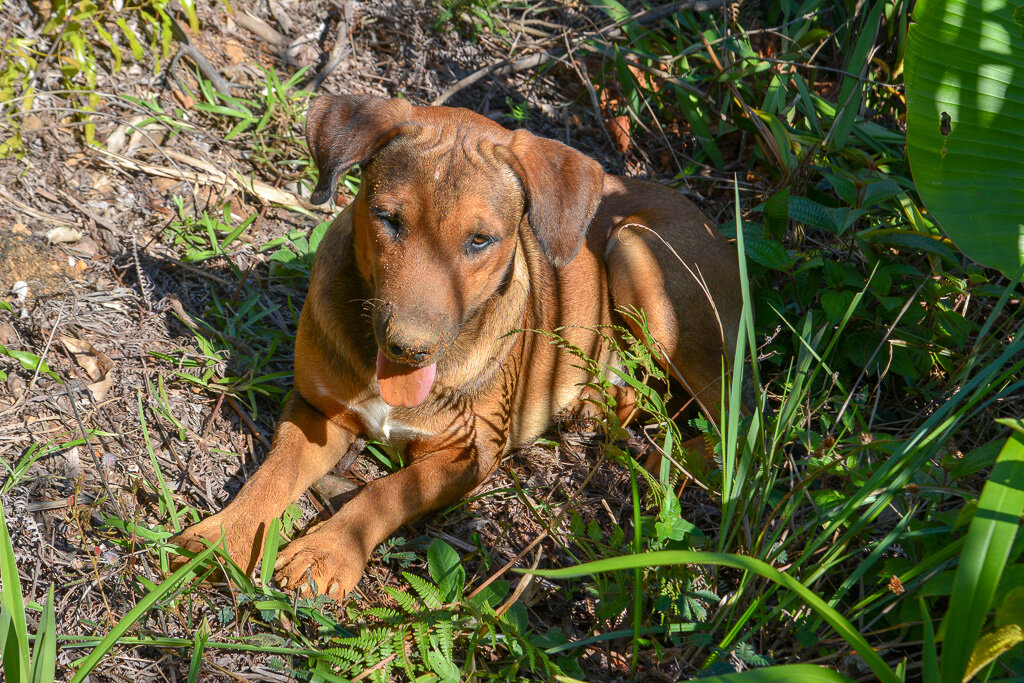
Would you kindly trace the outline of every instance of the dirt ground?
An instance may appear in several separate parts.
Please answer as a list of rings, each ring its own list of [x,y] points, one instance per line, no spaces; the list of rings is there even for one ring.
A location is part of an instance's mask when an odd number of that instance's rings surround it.
[[[309,207],[308,216],[274,207],[258,195],[218,181],[226,170],[305,197],[310,190],[284,165],[276,178],[217,131],[190,128],[136,131],[126,123],[143,113],[122,96],[151,99],[169,108],[187,105],[181,83],[195,87],[193,62],[183,57],[155,73],[136,66],[98,75],[97,148],[85,145],[55,61],[40,61],[34,108],[21,122],[27,154],[0,161],[0,291],[10,308],[0,311],[0,368],[8,377],[0,386],[0,458],[12,470],[43,454],[4,486],[2,499],[28,599],[42,602],[49,583],[55,586],[59,633],[103,633],[134,605],[131,576],[159,577],[145,550],[126,551],[123,532],[106,523],[111,516],[148,525],[168,525],[158,492],[162,475],[178,506],[209,512],[220,509],[265,456],[282,395],[289,389],[288,345],[302,304],[304,282],[275,276],[266,244],[297,231],[307,232],[330,214]],[[240,1],[231,3],[236,16],[249,13],[282,38],[279,46],[212,3],[198,8],[203,29],[192,41],[238,94],[259,92],[266,76],[257,67],[273,68],[283,79],[305,65],[313,74],[340,57],[317,91],[402,95],[416,102],[466,106],[513,127],[515,107],[529,101],[529,129],[578,147],[601,161],[607,170],[645,176],[666,173],[665,151],[686,146],[668,130],[641,151],[620,154],[586,85],[592,65],[567,59],[548,70],[525,69],[501,75],[485,72],[515,55],[484,32],[474,41],[457,32],[431,29],[438,8],[423,2]],[[516,558],[522,566],[561,550],[548,540],[521,556],[542,529],[512,490],[516,483],[544,492],[543,504],[569,504],[604,524],[619,518],[628,502],[628,475],[607,463],[580,493],[579,488],[593,465],[592,436],[558,433],[558,445],[543,445],[515,454],[485,488],[497,492],[401,531],[405,539],[442,538],[466,553],[486,547],[492,568]],[[208,330],[197,322],[237,303],[240,291],[268,312],[261,324],[284,345],[272,350],[260,376],[283,373],[266,383],[272,395],[227,394],[209,377],[247,377],[246,338]],[[168,230],[181,216],[185,216],[218,215],[227,200],[236,217],[258,216],[244,237],[247,242],[230,256],[190,264]],[[184,680],[189,660],[181,652],[122,647],[100,665],[92,680]],[[591,616],[586,601],[539,581],[524,598],[541,620],[586,631]],[[286,680],[260,656],[211,652],[202,680]],[[560,27],[544,30],[563,41],[591,30],[602,16],[569,1],[559,6]],[[0,24],[31,34],[39,24],[39,6],[21,0],[2,4]],[[360,588],[371,601],[403,566],[374,557]],[[182,614],[160,613],[143,623],[145,632],[190,638],[192,626]],[[302,526],[331,508],[329,495],[304,497]],[[345,476],[355,485],[380,474],[371,458],[363,457]],[[717,179],[703,178],[696,194],[711,196]],[[487,573],[482,562],[469,563],[471,581]],[[617,663],[594,660],[593,667],[614,675]],[[81,655],[62,648],[58,662],[65,665]],[[210,595],[214,604],[230,605],[231,595]],[[301,121],[284,123],[298,141]],[[523,31],[523,48],[542,39]],[[483,76],[468,85],[460,80],[483,71]],[[680,673],[666,662],[665,675]]]

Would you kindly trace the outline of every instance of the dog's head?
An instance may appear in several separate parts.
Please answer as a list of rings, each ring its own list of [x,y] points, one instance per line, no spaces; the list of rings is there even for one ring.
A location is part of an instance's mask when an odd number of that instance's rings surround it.
[[[333,196],[340,175],[354,164],[362,164],[362,185],[353,207],[354,246],[359,273],[371,290],[373,327],[378,347],[377,373],[382,395],[391,405],[417,405],[424,400],[432,384],[436,363],[469,320],[510,278],[520,230],[530,230],[545,257],[557,267],[568,263],[577,255],[601,197],[604,174],[598,163],[565,145],[521,131],[512,132],[471,111],[439,107],[415,107],[400,99],[324,95],[314,100],[307,118],[307,139],[320,175],[310,201],[319,205]]]

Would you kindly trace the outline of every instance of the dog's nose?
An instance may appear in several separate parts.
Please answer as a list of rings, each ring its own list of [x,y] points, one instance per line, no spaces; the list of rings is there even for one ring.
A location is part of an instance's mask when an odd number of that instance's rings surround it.
[[[429,357],[429,352],[406,347],[393,343],[388,346],[389,353],[397,359],[401,359],[410,360],[417,363],[421,363]]]

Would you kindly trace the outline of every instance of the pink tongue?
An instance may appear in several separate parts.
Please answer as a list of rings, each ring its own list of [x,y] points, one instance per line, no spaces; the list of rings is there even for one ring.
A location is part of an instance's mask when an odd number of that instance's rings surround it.
[[[436,364],[431,364],[424,367],[417,368],[393,362],[385,356],[382,352],[378,351],[376,368],[378,385],[381,396],[386,403],[394,407],[402,406],[413,407],[422,403],[428,395],[434,381],[436,372]]]

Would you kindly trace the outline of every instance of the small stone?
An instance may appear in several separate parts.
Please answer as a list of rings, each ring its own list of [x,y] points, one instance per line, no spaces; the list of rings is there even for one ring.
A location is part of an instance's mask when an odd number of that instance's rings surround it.
[[[46,240],[52,244],[57,243],[67,243],[76,242],[82,238],[82,233],[77,229],[61,226],[49,230],[46,234]]]
[[[11,292],[16,296],[16,302],[20,305],[24,303],[29,293],[29,288],[27,282],[20,280],[12,285]]]
[[[26,387],[26,383],[24,379],[15,373],[8,374],[8,389],[15,403],[21,400],[24,395]]]
[[[17,222],[11,225],[10,229],[13,234],[22,235],[32,235],[31,231],[23,223]]]
[[[21,340],[15,328],[8,323],[0,323],[0,345],[9,346]]]

